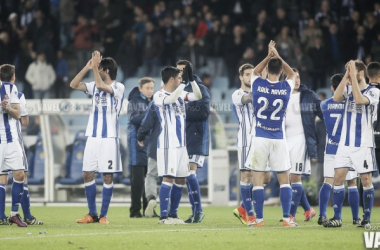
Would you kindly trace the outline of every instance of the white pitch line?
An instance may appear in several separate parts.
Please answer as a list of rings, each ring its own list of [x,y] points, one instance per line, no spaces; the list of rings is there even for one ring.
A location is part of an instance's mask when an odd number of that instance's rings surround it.
[[[275,227],[264,227],[260,228],[250,227],[246,227],[236,228],[238,227],[230,228],[204,228],[182,229],[160,230],[131,231],[117,232],[103,232],[95,233],[73,234],[65,234],[49,235],[43,234],[45,235],[39,235],[39,239],[47,238],[70,237],[87,236],[106,235],[113,234],[113,235],[117,234],[122,235],[127,234],[146,233],[150,233],[173,232],[184,232],[207,231],[218,231],[241,230],[255,230],[259,229],[259,230],[267,228],[268,229],[280,229],[285,228],[281,226],[277,226]],[[5,238],[0,237],[0,240],[8,240],[27,239],[31,239],[32,235],[28,236],[10,237],[3,237]],[[305,225],[303,226],[295,227],[295,229],[297,228],[302,229],[300,228],[315,227],[321,227],[322,229],[322,226],[316,225]],[[164,226],[166,225],[161,225]]]

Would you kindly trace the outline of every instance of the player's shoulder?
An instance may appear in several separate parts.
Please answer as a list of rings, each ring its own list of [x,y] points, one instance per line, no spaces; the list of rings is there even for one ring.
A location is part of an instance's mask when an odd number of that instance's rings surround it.
[[[18,98],[20,99],[24,98],[25,99],[24,93],[22,92],[18,92]]]
[[[234,97],[241,96],[245,94],[244,89],[243,91],[240,87],[239,89],[235,90],[232,95],[232,97]]]
[[[123,84],[119,82],[115,81],[113,84],[114,89],[121,89],[123,92],[125,88],[124,84]]]

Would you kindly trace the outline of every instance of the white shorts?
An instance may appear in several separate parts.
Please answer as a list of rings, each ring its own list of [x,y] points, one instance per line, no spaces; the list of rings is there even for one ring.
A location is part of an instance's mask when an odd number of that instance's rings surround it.
[[[245,167],[246,159],[247,161],[247,156],[249,149],[249,147],[243,147],[239,148],[238,146],[237,151],[238,155],[238,159],[239,169],[241,170],[252,171],[252,169],[250,168]],[[270,172],[271,170],[268,164],[264,172]]]
[[[167,176],[174,177],[187,177],[189,174],[189,158],[186,147],[180,147],[176,148],[157,148],[157,162],[158,176],[162,176],[167,177]]]
[[[336,155],[329,154],[325,154],[324,157],[324,163],[323,170],[324,178],[334,178],[334,169]],[[354,179],[358,177],[358,175],[356,171],[349,171],[346,176],[346,181]]]
[[[253,137],[252,140],[251,146],[249,150],[247,160],[245,163],[245,167],[254,170],[252,171],[265,172],[269,164],[270,170],[276,172],[281,172],[288,171],[291,167],[289,156],[289,153],[286,140],[284,139],[271,139],[260,137]]]
[[[90,172],[109,173],[122,172],[122,165],[120,153],[120,149],[119,138],[102,138],[88,137],[87,140],[84,152],[83,165],[83,172]]]
[[[0,173],[5,174],[9,171],[25,170],[25,168],[23,158],[23,152],[20,144],[17,140],[13,142],[4,144],[0,144]]]
[[[307,153],[307,149],[305,137],[304,135],[300,135],[302,136],[298,136],[288,139],[287,138],[287,143],[289,151],[291,165],[292,167],[290,171],[291,174],[306,175],[310,175],[311,173],[311,169],[310,160]]]
[[[336,154],[334,168],[349,168],[352,170],[356,170],[358,174],[362,174],[377,171],[377,165],[375,157],[374,148],[363,147],[359,147],[339,146]]]
[[[189,155],[189,163],[193,163],[197,164],[198,168],[202,168],[204,163],[205,157],[204,155]]]

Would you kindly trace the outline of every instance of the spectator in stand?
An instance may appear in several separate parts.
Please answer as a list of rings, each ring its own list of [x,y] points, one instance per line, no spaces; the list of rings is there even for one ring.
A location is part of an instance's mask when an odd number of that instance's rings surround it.
[[[342,30],[342,40],[344,41],[344,45],[345,46],[341,47],[342,51],[342,63],[344,63],[354,58],[356,58],[357,54],[356,48],[356,42],[354,38],[355,37],[357,36],[356,31],[360,24],[360,14],[358,11],[354,11],[351,15],[351,19],[343,21]]]
[[[176,61],[176,53],[179,47],[182,40],[181,34],[177,28],[173,26],[173,21],[172,16],[168,15],[164,17],[163,21],[163,25],[160,29],[161,36],[163,37],[164,43],[163,53],[161,55],[161,64],[164,65],[175,65]]]
[[[249,64],[254,65],[255,61],[255,52],[251,47],[247,47],[243,54],[243,55],[238,64],[240,65]]]
[[[312,88],[313,90],[317,90],[318,88],[325,87],[326,70],[327,54],[325,47],[322,45],[322,41],[320,37],[316,37],[314,41],[314,47],[311,48],[308,53],[313,63],[312,76]]]
[[[357,29],[356,42],[356,46],[355,50],[356,54],[355,58],[356,58],[359,60],[364,60],[366,54],[369,54],[371,47],[371,41],[368,37],[366,33],[366,30],[364,26],[360,25]]]
[[[316,37],[322,37],[322,30],[319,28],[318,28],[316,23],[314,19],[309,19],[308,22],[307,27],[304,29],[303,34],[301,38],[301,42],[305,50],[305,52],[308,52],[310,48],[314,46],[314,41]]]
[[[303,35],[303,33],[304,29],[308,26],[308,20],[310,19],[310,15],[308,11],[306,10],[302,10],[300,14],[300,17],[298,21],[298,35],[300,39]]]
[[[138,45],[136,33],[135,32],[131,30],[127,30],[124,35],[123,39],[120,44],[118,50],[116,58],[117,61],[124,74],[125,79],[126,78],[135,76],[136,73],[140,64],[141,64],[140,59],[140,49]]]
[[[60,48],[64,50],[66,49],[72,38],[72,26],[74,22],[75,18],[75,5],[74,0],[60,0],[59,10],[60,18]]]
[[[377,18],[378,22],[380,22],[380,3],[375,3],[374,6],[374,11],[373,13],[376,18]]]
[[[276,16],[273,21],[272,24],[271,33],[272,37],[274,37],[278,35],[281,31],[284,26],[286,26],[290,27],[290,23],[287,18],[285,10],[282,8],[277,8],[276,11]]]
[[[311,74],[311,73],[313,69],[313,63],[311,59],[308,55],[303,53],[301,47],[297,45],[294,49],[294,54],[289,61],[289,65],[294,68],[298,68],[300,77],[305,84],[309,85],[312,83]]]
[[[341,53],[341,48],[345,46],[341,43],[341,37],[339,33],[338,32],[338,25],[334,23],[329,26],[329,30],[327,35],[325,36],[324,43],[326,46],[326,50],[328,58],[328,75],[333,75],[337,72],[342,72],[343,68],[342,58]]]
[[[33,0],[26,0],[23,4],[23,5],[21,13],[21,18],[20,23],[22,28],[26,29],[33,20],[35,16],[35,5]]]
[[[266,36],[270,35],[271,34],[271,30],[269,18],[268,18],[266,10],[263,9],[258,13],[257,18],[254,23],[253,27],[255,27],[255,33],[258,34],[261,32],[264,32]]]
[[[132,25],[132,30],[136,32],[138,44],[141,46],[142,46],[144,36],[146,31],[145,28],[144,14],[141,8],[137,6],[135,6],[134,9],[134,18],[135,22],[133,26]]]
[[[179,57],[193,62],[194,67],[199,68],[203,66],[205,58],[204,55],[206,53],[205,49],[205,45],[202,39],[196,39],[193,34],[189,34],[186,41],[182,45],[177,52],[177,54]]]
[[[55,98],[66,98],[68,97],[67,93],[67,89],[69,76],[69,67],[66,59],[65,59],[61,50],[60,49],[57,53],[56,73],[56,80],[53,88],[54,90]]]
[[[321,4],[321,8],[319,12],[316,14],[315,19],[320,24],[324,21],[322,20],[326,20],[328,23],[329,24],[338,22],[338,19],[336,13],[330,9],[330,4],[328,0],[323,0]]]
[[[35,12],[35,17],[32,21],[27,28],[26,37],[27,39],[32,41],[35,47],[35,51],[43,51],[46,57],[46,60],[50,63],[54,62],[55,55],[53,45],[53,27],[51,21],[46,18],[44,13],[40,9]]]
[[[9,36],[8,32],[4,31],[3,31],[1,32],[0,33],[0,65],[4,64],[8,64],[12,63],[12,60],[10,51]]]
[[[373,58],[373,62],[374,61],[380,62],[380,31],[377,35],[377,39],[373,41],[371,49],[371,54]]]
[[[99,32],[95,20],[88,21],[86,17],[80,15],[77,19],[77,25],[73,27],[74,43],[74,47],[76,52],[77,60],[77,66],[80,71],[82,65],[86,65],[88,58],[91,58],[91,54],[93,46],[93,35]]]
[[[155,25],[151,22],[147,22],[145,26],[146,32],[143,39],[142,48],[143,65],[144,71],[144,75],[148,76],[153,75],[159,75],[159,70],[160,62],[159,60],[162,54],[164,46],[163,40],[161,34],[155,30]]]
[[[276,43],[278,46],[278,50],[284,60],[288,60],[293,56],[292,53],[294,49],[295,44],[293,40],[290,36],[289,32],[290,32],[289,26],[283,26],[280,34],[276,36]]]
[[[17,57],[16,62],[16,79],[20,80],[23,84],[23,92],[25,96],[26,99],[33,99],[33,92],[32,87],[28,80],[26,78],[26,73],[29,66],[36,59],[37,55],[35,51],[33,49],[33,44],[32,42],[27,40],[23,40],[21,43],[21,50]]]
[[[200,78],[203,84],[204,85],[208,88],[211,93],[212,81],[213,80],[211,75],[207,73],[202,73],[200,76]]]
[[[380,30],[380,26],[373,13],[369,12],[365,14],[365,19],[363,22],[364,26],[365,26],[368,39],[372,41],[376,39],[376,36],[377,34]]]
[[[207,34],[204,39],[205,43],[205,47],[207,58],[207,63],[209,70],[209,71],[214,77],[218,77],[223,75],[224,73],[224,64],[222,56],[222,41],[223,37],[221,33],[220,26],[220,21],[218,20],[214,20],[212,24],[212,28],[211,29]]]
[[[52,66],[46,62],[46,58],[44,53],[40,52],[37,56],[37,60],[31,64],[30,64],[26,73],[26,78],[28,82],[32,85],[33,93],[34,98],[43,99],[50,98],[50,89],[54,82],[55,82],[56,76],[55,72]]]

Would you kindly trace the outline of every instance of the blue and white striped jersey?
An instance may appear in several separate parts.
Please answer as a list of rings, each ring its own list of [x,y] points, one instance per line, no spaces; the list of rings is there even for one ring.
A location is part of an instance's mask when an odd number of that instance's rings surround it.
[[[172,94],[170,93],[162,89],[162,90],[156,92],[153,97],[154,104],[156,111],[157,116],[161,124],[161,130],[157,142],[157,148],[169,148],[186,147],[186,119],[185,98],[188,93],[189,92],[183,91],[178,99],[174,103],[170,104],[164,104],[164,99]]]
[[[92,108],[89,119],[86,131],[86,136],[90,137],[105,138],[119,138],[119,116],[124,98],[124,84],[114,81],[110,86],[113,90],[114,93],[111,94],[100,90],[96,88],[95,82],[85,83],[87,89],[86,93],[92,96]]]
[[[0,144],[4,144],[16,141],[18,140],[17,123],[18,121],[10,116],[0,106]],[[18,92],[17,87],[13,84],[6,82],[1,82],[0,93],[0,103],[8,96],[8,105],[15,104],[20,104],[20,101],[18,97]]]
[[[326,130],[326,142],[325,153],[335,155],[337,151],[341,136],[344,112],[345,108],[345,102],[334,102],[332,98],[328,98],[330,99],[325,100],[320,104],[324,119]]]
[[[238,148],[251,146],[250,145],[252,136],[250,135],[251,131],[252,123],[254,119],[254,116],[253,107],[252,103],[244,104],[243,104],[241,100],[243,96],[249,94],[248,92],[240,88],[240,89],[236,90],[232,95],[232,99],[234,106],[233,105],[233,110],[239,122],[239,128],[237,140],[237,146]]]
[[[374,138],[373,123],[376,119],[377,113],[377,105],[379,102],[379,90],[368,85],[361,92],[369,101],[369,105],[356,104],[352,92],[352,88],[349,84],[344,90],[345,106],[345,111],[344,116],[341,136],[339,145],[355,147],[374,147]]]
[[[257,137],[261,137],[271,139],[284,139],[284,126],[283,122],[288,103],[295,83],[291,80],[273,82],[257,76],[253,76],[251,89],[252,91],[252,98],[254,111],[255,121],[253,134]]]

